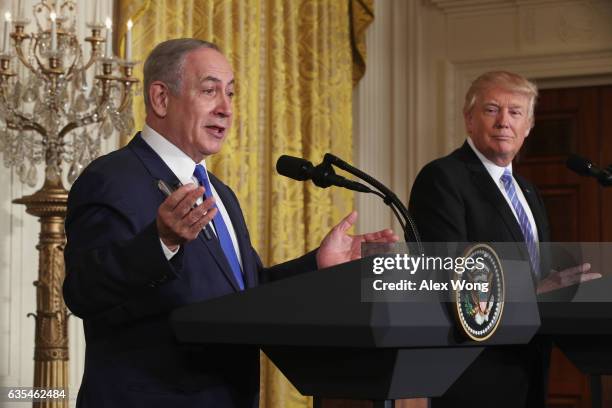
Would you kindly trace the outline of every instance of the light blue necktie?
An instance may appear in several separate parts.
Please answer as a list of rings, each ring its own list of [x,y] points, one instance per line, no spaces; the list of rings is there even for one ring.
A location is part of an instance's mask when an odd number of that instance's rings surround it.
[[[244,290],[244,282],[239,261],[226,225],[220,212],[218,211],[213,220],[219,241],[226,258],[231,268],[240,290]],[[212,194],[209,179],[206,171],[202,165],[198,164],[194,171],[194,175],[197,179],[199,183],[205,187],[204,199],[206,198],[206,194]],[[215,203],[214,207],[218,209]]]
[[[533,271],[536,277],[539,277],[539,256],[533,232],[527,215],[524,208],[519,200],[515,189],[511,172],[507,168],[501,178],[502,182],[518,218],[520,227],[524,237],[529,255]]]

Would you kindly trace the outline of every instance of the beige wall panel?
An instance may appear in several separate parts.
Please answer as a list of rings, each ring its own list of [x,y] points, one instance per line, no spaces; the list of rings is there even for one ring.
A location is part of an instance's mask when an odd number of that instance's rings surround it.
[[[577,51],[577,52],[609,49],[612,42],[612,1],[591,1],[587,2],[558,4],[526,5],[520,9],[520,52],[531,54],[546,54]]]
[[[448,20],[448,58],[452,60],[462,60],[480,57],[484,54],[492,57],[507,55],[508,51],[514,52],[518,47],[516,14],[511,11],[501,10],[488,13],[481,12],[476,15],[449,15]]]

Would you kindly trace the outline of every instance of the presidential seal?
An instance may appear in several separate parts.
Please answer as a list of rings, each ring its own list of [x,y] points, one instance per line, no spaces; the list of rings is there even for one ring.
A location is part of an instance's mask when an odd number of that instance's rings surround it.
[[[457,281],[453,286],[453,306],[460,331],[469,338],[476,341],[484,341],[494,334],[502,318],[505,298],[504,277],[501,263],[495,251],[489,246],[485,244],[477,244],[467,248],[463,255],[465,265],[471,265],[462,270],[462,273],[455,272],[453,279]]]

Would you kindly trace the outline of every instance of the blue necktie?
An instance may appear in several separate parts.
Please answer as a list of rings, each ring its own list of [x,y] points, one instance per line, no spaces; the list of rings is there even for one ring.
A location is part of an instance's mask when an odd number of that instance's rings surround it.
[[[231,268],[240,290],[244,290],[244,282],[239,261],[226,225],[220,212],[218,211],[213,220],[219,241],[226,258]],[[204,199],[206,198],[206,194],[212,194],[209,179],[206,171],[202,165],[198,164],[194,171],[194,175],[197,179],[199,183],[205,187]]]
[[[527,215],[518,198],[514,185],[512,175],[508,169],[506,169],[501,177],[502,182],[518,218],[520,227],[524,237],[529,255],[533,271],[536,277],[539,277],[539,256],[533,232]]]

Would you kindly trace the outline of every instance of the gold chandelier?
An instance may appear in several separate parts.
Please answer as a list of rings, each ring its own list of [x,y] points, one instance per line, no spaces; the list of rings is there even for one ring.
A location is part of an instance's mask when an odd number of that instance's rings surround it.
[[[112,54],[112,23],[107,17],[105,25],[100,21],[96,3],[94,17],[87,25],[92,34],[83,40],[89,43],[89,53],[85,54],[76,34],[76,2],[71,0],[41,0],[32,6],[35,28],[31,34],[25,31],[30,22],[19,0],[14,20],[8,11],[5,15],[3,47],[0,57],[0,151],[3,155],[5,168],[14,168],[22,182],[34,187],[39,178],[36,166],[42,163],[44,168],[44,182],[42,188],[33,194],[13,201],[25,205],[27,213],[40,217],[41,227],[39,242],[39,277],[35,282],[37,306],[35,316],[34,387],[46,389],[68,389],[68,359],[67,312],[61,294],[61,286],[65,275],[63,253],[65,237],[63,224],[66,212],[67,192],[62,183],[62,168],[66,169],[66,178],[69,183],[73,182],[87,163],[99,155],[101,140],[110,137],[116,130],[120,134],[131,134],[134,125],[131,107],[133,88],[138,81],[132,75],[135,62],[130,59],[130,21],[126,37],[126,54],[122,60]],[[46,400],[35,405],[49,407],[68,406],[67,400],[58,401]]]
[[[0,136],[0,151],[4,152],[4,160],[7,167],[15,166],[22,182],[34,186],[37,180],[36,164],[44,162],[46,166],[45,179],[57,183],[61,177],[61,162],[70,163],[67,178],[70,183],[74,181],[83,167],[100,153],[100,139],[111,135],[115,129],[122,134],[130,134],[133,127],[131,107],[132,85],[138,81],[132,77],[134,62],[127,59],[118,59],[112,53],[110,19],[105,25],[95,20],[87,24],[92,34],[84,40],[90,43],[89,57],[85,56],[76,35],[76,2],[57,0],[53,3],[44,0],[32,6],[37,31],[29,34],[24,29],[30,23],[18,6],[18,17],[11,23],[10,14],[5,15],[4,49],[0,57],[0,119],[5,125]],[[93,84],[88,81],[88,72],[96,70]],[[14,29],[10,34],[11,43],[6,35],[10,26]],[[106,43],[105,52],[101,53],[102,43]],[[104,28],[106,32],[106,39],[100,35]],[[126,42],[127,54],[130,43]],[[116,70],[121,75],[113,75]]]

